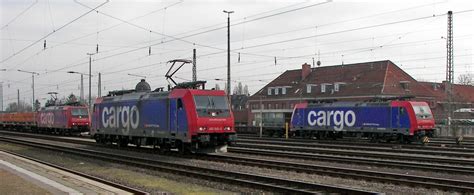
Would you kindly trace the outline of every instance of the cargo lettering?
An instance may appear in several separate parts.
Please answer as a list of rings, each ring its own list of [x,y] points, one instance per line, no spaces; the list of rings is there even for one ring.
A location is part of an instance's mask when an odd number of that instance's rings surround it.
[[[41,113],[40,116],[40,123],[44,125],[52,126],[54,123],[54,114],[50,112],[46,113]]]
[[[129,132],[130,128],[134,129],[138,128],[139,124],[139,111],[137,107],[135,106],[129,107],[131,106],[120,106],[118,107],[105,107],[102,111],[102,124],[104,128],[123,128],[124,132]]]
[[[315,111],[310,111],[308,114],[308,124],[311,126],[331,126],[333,125],[334,130],[338,130],[336,131],[342,130],[345,126],[350,127],[354,126],[356,121],[356,117],[354,111],[349,110],[345,112],[340,110],[336,111],[330,110],[332,111],[325,111],[321,110],[317,112]]]

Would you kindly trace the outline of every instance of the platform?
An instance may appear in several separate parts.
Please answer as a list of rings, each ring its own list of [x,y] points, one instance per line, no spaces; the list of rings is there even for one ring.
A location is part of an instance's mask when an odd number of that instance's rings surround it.
[[[126,191],[77,175],[52,167],[27,159],[0,151],[0,190],[1,194],[132,194]]]

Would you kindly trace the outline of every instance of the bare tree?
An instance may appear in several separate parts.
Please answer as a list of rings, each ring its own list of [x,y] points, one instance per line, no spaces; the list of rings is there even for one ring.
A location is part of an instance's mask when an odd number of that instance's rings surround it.
[[[7,112],[25,112],[30,111],[32,110],[32,106],[29,104],[21,100],[19,106],[16,102],[10,103],[9,103],[6,109]]]
[[[234,87],[233,94],[236,95],[242,95],[243,93],[243,87],[241,82],[239,82],[237,86]]]
[[[245,95],[249,96],[248,86],[246,84],[243,89],[243,95]]]
[[[462,74],[458,76],[458,80],[457,82],[458,84],[467,85],[474,85],[474,74],[466,73],[468,74]]]
[[[33,104],[34,108],[34,111],[38,111],[41,107],[41,104],[37,98],[34,105]]]

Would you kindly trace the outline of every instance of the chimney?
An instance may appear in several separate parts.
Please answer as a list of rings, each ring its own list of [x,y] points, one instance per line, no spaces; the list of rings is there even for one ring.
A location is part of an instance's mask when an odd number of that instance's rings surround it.
[[[306,63],[302,65],[301,78],[301,80],[304,80],[311,72],[311,66],[308,64]]]

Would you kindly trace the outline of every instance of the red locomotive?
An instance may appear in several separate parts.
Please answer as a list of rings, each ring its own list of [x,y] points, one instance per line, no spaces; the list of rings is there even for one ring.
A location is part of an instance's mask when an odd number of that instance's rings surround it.
[[[86,106],[69,106],[51,106],[40,109],[36,114],[36,122],[38,130],[41,131],[63,134],[75,134],[89,131],[90,123],[89,113]]]
[[[90,127],[90,119],[88,110],[86,106],[78,105],[63,105],[59,106],[50,106],[43,108],[36,112],[30,112],[0,113],[0,126],[3,129],[8,129],[18,131],[25,131],[60,134],[78,134],[89,131]]]

